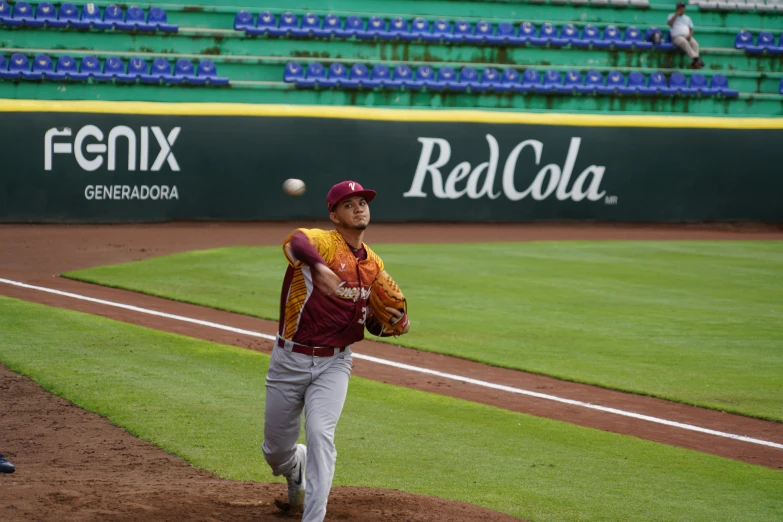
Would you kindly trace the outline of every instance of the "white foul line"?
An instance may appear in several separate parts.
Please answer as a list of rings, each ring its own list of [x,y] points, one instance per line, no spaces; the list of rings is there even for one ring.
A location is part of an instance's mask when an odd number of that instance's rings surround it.
[[[618,415],[683,429],[707,434],[776,448],[783,449],[783,444],[753,438],[709,429],[641,414],[540,393],[455,375],[360,354],[354,352],[353,357],[375,363],[390,366],[401,369],[458,381],[501,391],[529,396]],[[271,340],[276,340],[275,336],[220,324],[143,308],[134,306],[95,298],[49,288],[31,285],[15,281],[0,278],[0,282],[18,287],[45,292],[81,300],[175,320],[191,323],[250,336]]]

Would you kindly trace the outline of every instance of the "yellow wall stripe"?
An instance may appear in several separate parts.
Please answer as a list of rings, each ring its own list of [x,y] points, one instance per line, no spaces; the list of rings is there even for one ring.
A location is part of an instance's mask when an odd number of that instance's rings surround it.
[[[344,106],[326,106],[216,103],[166,103],[144,102],[24,100],[0,100],[0,112],[57,112],[197,116],[246,116],[269,117],[299,117],[412,122],[453,122],[608,127],[706,128],[735,129],[783,129],[783,118],[749,118],[643,115],[614,115],[516,112],[472,110],[391,109]]]

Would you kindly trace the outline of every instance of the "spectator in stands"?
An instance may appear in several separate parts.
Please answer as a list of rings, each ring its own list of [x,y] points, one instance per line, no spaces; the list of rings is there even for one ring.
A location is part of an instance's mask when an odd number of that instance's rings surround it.
[[[669,14],[668,19],[668,25],[671,27],[670,32],[672,43],[681,49],[692,59],[691,68],[695,69],[699,69],[704,66],[704,62],[699,58],[699,47],[698,43],[693,36],[693,24],[691,18],[685,14],[686,5],[682,2],[677,2],[675,13]]]

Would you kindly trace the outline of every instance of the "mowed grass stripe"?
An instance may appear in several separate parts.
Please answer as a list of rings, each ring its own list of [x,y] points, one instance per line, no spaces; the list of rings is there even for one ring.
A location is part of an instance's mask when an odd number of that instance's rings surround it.
[[[468,502],[536,521],[627,520],[736,520],[776,520],[783,511],[783,472],[606,432],[598,431],[354,377],[337,435],[338,465],[334,484],[391,488]],[[253,351],[158,332],[93,316],[0,297],[0,363],[35,379],[47,389],[87,409],[98,412],[126,430],[223,477],[240,480],[274,481],[261,455],[265,374],[269,357]]]
[[[597,242],[593,241],[498,244],[376,245],[376,249],[407,296],[413,327],[410,334],[390,341],[413,348],[458,356],[488,364],[527,371],[769,419],[783,420],[783,262],[783,242]],[[181,254],[70,273],[69,277],[276,320],[285,261],[278,247],[237,247]]]

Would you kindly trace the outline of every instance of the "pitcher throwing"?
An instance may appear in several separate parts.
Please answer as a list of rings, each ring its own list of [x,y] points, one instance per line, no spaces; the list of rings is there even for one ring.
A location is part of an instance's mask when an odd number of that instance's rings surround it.
[[[297,229],[284,240],[283,251],[289,263],[282,287],[279,329],[267,376],[263,453],[275,476],[283,475],[287,479],[289,501],[292,506],[303,506],[303,522],[319,522],[324,519],[337,456],[334,444],[335,429],[345,401],[352,365],[350,345],[364,338],[364,328],[378,336],[407,334],[409,324],[404,297],[385,271],[382,259],[363,243],[364,232],[370,221],[369,204],[377,194],[353,181],[345,181],[332,187],[327,196],[329,215],[335,230]],[[305,416],[306,446],[298,444],[303,408]]]

